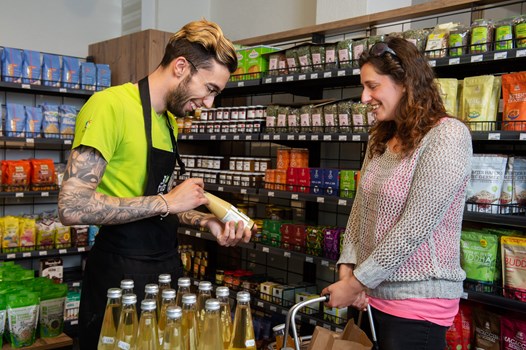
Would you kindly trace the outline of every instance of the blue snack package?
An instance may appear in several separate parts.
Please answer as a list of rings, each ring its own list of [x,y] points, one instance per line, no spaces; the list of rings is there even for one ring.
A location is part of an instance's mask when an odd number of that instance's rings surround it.
[[[11,48],[5,47],[2,52],[2,59],[1,57],[2,65],[2,80],[7,82],[22,83],[22,49]]]
[[[62,56],[62,86],[67,88],[80,89],[80,59],[75,57],[67,56]]]
[[[43,115],[42,128],[44,138],[60,138],[59,130],[58,107],[57,105],[51,105],[46,103],[41,106]]]
[[[26,120],[24,106],[20,104],[6,103],[6,137],[25,137],[25,128]]]
[[[96,64],[97,72],[97,90],[102,90],[110,86],[111,84],[111,72],[110,68],[108,64]]]
[[[81,85],[81,89],[88,90],[92,90],[92,91],[96,90],[96,83],[97,73],[95,63],[91,62],[82,62],[81,65],[81,72],[80,77]]]
[[[67,105],[59,105],[58,110],[60,137],[63,139],[73,139],[74,137],[75,125],[77,113],[77,110],[75,106]]]
[[[26,137],[31,138],[37,138],[41,137],[41,130],[43,118],[42,109],[43,108],[39,107],[25,106],[26,121],[26,125],[25,129],[26,133]]]
[[[42,65],[40,56],[40,52],[36,51],[27,50],[23,50],[22,67],[22,83],[26,84],[41,85],[41,79]]]
[[[44,53],[42,56],[42,81],[44,86],[60,87],[60,56],[57,55]]]

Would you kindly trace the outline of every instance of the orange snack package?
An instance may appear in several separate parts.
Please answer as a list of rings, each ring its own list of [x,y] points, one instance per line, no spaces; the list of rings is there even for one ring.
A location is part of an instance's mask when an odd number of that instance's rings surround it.
[[[520,131],[526,131],[526,72],[521,72],[502,75],[503,108],[503,130]]]

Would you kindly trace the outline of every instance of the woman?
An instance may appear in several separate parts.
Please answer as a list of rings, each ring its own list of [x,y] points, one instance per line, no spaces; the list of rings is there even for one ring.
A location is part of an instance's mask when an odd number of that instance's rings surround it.
[[[434,79],[434,74],[426,59],[413,44],[401,38],[392,38],[376,44],[359,59],[363,89],[362,102],[369,104],[376,116],[361,173],[361,180],[345,232],[344,247],[338,263],[340,280],[324,289],[322,293],[331,295],[328,305],[334,307],[352,306],[359,309],[371,305],[380,349],[444,349],[446,332],[458,310],[459,299],[463,291],[462,282],[466,276],[460,265],[460,237],[466,187],[470,177],[472,150],[470,132],[463,123],[447,115]]]

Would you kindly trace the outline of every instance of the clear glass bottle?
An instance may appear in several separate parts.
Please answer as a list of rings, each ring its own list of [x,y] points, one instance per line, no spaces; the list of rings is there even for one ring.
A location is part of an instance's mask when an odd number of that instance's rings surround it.
[[[224,348],[222,337],[222,334],[220,322],[220,304],[219,300],[215,299],[208,299],[205,304],[205,317],[203,329],[203,334],[207,335],[200,337],[199,350],[223,350]]]
[[[233,220],[236,222],[243,221],[244,225],[250,229],[252,229],[254,222],[248,216],[241,212],[234,206],[228,202],[218,197],[207,192],[204,192],[205,197],[209,200],[209,204],[205,206],[221,221],[225,223]]]
[[[236,299],[237,303],[234,318],[233,332],[232,339],[230,343],[229,350],[246,349],[256,350],[255,338],[253,325],[250,304],[250,296],[249,292],[243,291],[237,292]]]
[[[131,279],[125,279],[120,282],[120,287],[122,291],[122,295],[129,294],[134,294],[134,281]]]
[[[200,281],[198,287],[197,303],[196,305],[198,322],[199,332],[201,334],[203,334],[203,329],[205,317],[205,305],[206,301],[212,298],[212,286],[211,282],[207,281]]]
[[[120,316],[119,325],[117,330],[114,350],[136,350],[136,344],[138,328],[138,317],[136,308],[137,298],[136,294],[124,294],[122,297],[122,310]]]
[[[156,301],[153,299],[144,299],[141,303],[141,313],[137,337],[137,349],[144,350],[157,350],[160,346],[158,334],[157,320],[156,315]]]
[[[171,289],[171,275],[169,274],[160,274],[158,278],[159,286],[159,295],[162,296],[162,294],[163,290],[167,289]]]
[[[183,343],[182,328],[182,310],[180,307],[173,305],[168,305],[166,312],[167,319],[163,334],[162,341],[162,350],[186,350]]]
[[[158,324],[160,341],[162,345],[162,337],[165,327],[167,319],[166,310],[171,305],[175,306],[176,292],[174,289],[164,289],[162,292],[161,309],[159,317]]]
[[[113,350],[115,343],[115,339],[122,306],[121,296],[122,298],[122,290],[119,288],[110,288],[107,292],[107,303],[105,309],[104,316],[97,348],[99,350]]]
[[[187,350],[198,350],[199,339],[198,326],[196,310],[196,295],[192,293],[187,293],[182,296],[182,329],[183,341],[185,346]]]
[[[159,286],[156,284],[151,283],[153,284],[146,284],[145,287],[145,292],[144,299],[151,299],[156,301],[156,313],[155,311],[156,317],[158,322],[160,309]]]
[[[231,309],[229,300],[229,296],[230,292],[228,287],[222,286],[216,288],[215,294],[216,298],[220,303],[220,314],[222,333],[223,344],[225,349],[228,349],[231,340],[232,334],[232,322]]]
[[[182,299],[183,295],[187,293],[191,293],[190,286],[191,285],[191,281],[189,277],[182,277],[178,279],[178,289],[176,295],[176,305],[180,307],[182,307]]]

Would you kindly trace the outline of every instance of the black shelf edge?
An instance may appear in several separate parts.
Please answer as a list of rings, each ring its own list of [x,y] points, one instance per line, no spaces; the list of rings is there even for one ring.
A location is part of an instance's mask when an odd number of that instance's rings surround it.
[[[325,204],[332,204],[351,208],[354,198],[343,198],[335,196],[320,195],[307,193],[291,192],[286,191],[265,189],[261,188],[258,192],[260,196],[274,197],[277,198],[295,200],[314,202]]]
[[[90,246],[83,247],[63,248],[56,249],[42,250],[35,250],[24,252],[4,253],[0,253],[0,260],[15,260],[19,259],[40,258],[52,257],[64,255],[71,255],[88,252],[90,250]]]
[[[34,137],[35,138],[27,137],[14,137],[0,136],[0,144],[2,148],[31,149],[38,149],[59,150],[70,149],[73,141],[72,139],[61,139],[57,137],[56,138]]]
[[[496,224],[517,227],[523,228],[526,227],[526,216],[514,215],[504,215],[484,213],[473,212],[465,210],[464,213],[463,220],[471,222],[491,224]]]
[[[29,84],[21,83],[16,83],[0,81],[0,89],[12,91],[17,92],[23,92],[38,93],[50,95],[72,96],[83,97],[88,97],[92,95],[95,91],[90,90],[76,89],[60,87],[54,87],[42,85]]]
[[[0,198],[44,198],[56,196],[59,194],[59,190],[52,190],[50,191],[27,191],[5,192],[0,192]]]
[[[255,245],[255,250],[267,253],[288,258],[295,257],[310,263],[314,263],[318,265],[327,267],[336,265],[337,260],[311,255],[304,253],[298,252],[277,247],[270,246],[262,243],[256,242]]]
[[[257,193],[257,188],[255,187],[245,187],[226,185],[218,184],[214,184],[206,182],[205,183],[205,188],[208,190],[220,192],[235,193],[252,195],[256,195]]]
[[[190,133],[186,133],[184,134],[179,134],[178,137],[179,140],[200,140],[221,141],[258,141],[260,137],[260,134],[212,134]]]
[[[526,141],[526,131],[512,131],[496,130],[494,131],[472,131],[471,134],[473,140],[480,141],[522,141]]]
[[[369,137],[367,133],[262,133],[260,136],[260,140],[265,141],[313,141],[336,142],[367,142]]]
[[[515,312],[526,313],[526,302],[510,299],[499,295],[495,295],[488,293],[479,292],[468,290],[466,290],[461,298],[472,301],[495,307],[502,308]]]
[[[182,235],[184,235],[198,238],[213,241],[217,241],[216,239],[210,232],[206,231],[200,231],[192,228],[186,227],[180,226],[182,227],[179,227],[177,232]],[[253,242],[246,243],[242,242],[240,242],[234,247],[240,247],[249,249],[254,250],[255,246]]]

